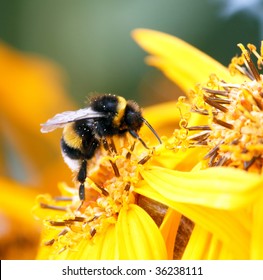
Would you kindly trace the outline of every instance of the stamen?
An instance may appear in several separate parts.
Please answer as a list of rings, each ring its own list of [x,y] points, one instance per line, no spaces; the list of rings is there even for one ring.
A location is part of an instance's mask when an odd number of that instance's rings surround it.
[[[217,155],[217,153],[219,150],[219,144],[216,146],[211,150],[204,156],[204,159],[207,159],[213,156],[213,155]]]
[[[203,130],[211,130],[210,126],[206,125],[201,125],[197,126],[188,127],[186,128],[190,131]]]
[[[188,139],[188,140],[203,141],[207,139],[210,135],[210,132],[207,132],[205,131],[203,132],[189,136]]]
[[[116,164],[116,163],[111,160],[109,160],[114,172],[114,173],[116,177],[120,177],[119,169],[118,168]]]
[[[86,180],[91,188],[95,189],[96,191],[100,190],[103,195],[108,196],[109,194],[107,190],[97,184],[89,178],[86,178]]]
[[[253,157],[250,161],[245,161],[243,164],[245,170],[247,170],[252,166],[255,161],[256,161],[257,157]]]
[[[218,119],[215,117],[213,118],[213,122],[214,122],[220,125],[229,129],[233,129],[235,127],[233,125],[226,122]]]
[[[44,209],[48,209],[62,211],[67,211],[67,207],[59,206],[50,205],[40,202],[40,207]]]
[[[132,183],[128,182],[125,187],[124,189],[125,191],[129,191],[131,186],[131,184]]]
[[[53,245],[56,240],[54,238],[50,240],[45,242],[44,245],[49,246]]]
[[[58,235],[58,236],[62,236],[69,232],[69,229],[67,228],[63,229]]]
[[[113,153],[117,154],[117,150],[114,142],[111,136],[110,139],[110,144],[109,144],[111,152],[115,152]]]
[[[84,217],[76,216],[75,215],[74,219],[68,219],[64,221],[69,222],[81,222],[85,221],[85,218]]]
[[[240,65],[235,65],[235,68],[242,74],[248,77],[250,80],[254,80],[254,78],[251,72],[250,71],[249,72],[247,68],[239,66]]]
[[[62,249],[61,247],[61,251],[60,249],[57,254],[61,254],[62,252],[66,250],[66,246],[65,245]]]
[[[243,56],[244,54],[245,61],[243,62],[247,62],[248,69],[250,69],[253,75],[253,77],[257,80],[255,81],[260,81],[261,79],[260,80],[260,75],[255,66],[252,60],[251,59],[250,55],[243,45],[244,44],[238,44],[237,46],[241,49]]]
[[[262,56],[260,56],[260,55],[256,50],[256,49],[255,45],[251,44],[248,44],[247,46],[249,50],[253,53],[258,60],[257,61],[258,68],[261,69],[262,64],[263,66]],[[262,48],[262,41],[261,43],[261,48]],[[262,53],[262,49],[261,49],[261,53]]]
[[[135,145],[135,141],[134,141],[129,151],[128,151],[126,155],[126,159],[128,159],[128,161],[131,157],[133,150],[134,152]]]
[[[142,165],[146,163],[151,157],[151,155],[148,155],[146,156],[139,161],[139,162],[137,163]]]
[[[52,221],[52,220],[48,222],[53,226],[59,226],[57,227],[64,226],[68,226],[74,223],[74,222],[78,222],[81,223],[85,221],[85,218],[83,217],[75,217],[74,219],[70,219],[62,221]]]
[[[55,226],[66,226],[68,223],[65,221],[49,221],[50,225]]]
[[[45,242],[44,245],[47,246],[51,246],[57,241],[57,237],[56,239],[54,238],[53,238],[50,240]],[[58,237],[62,236],[68,233],[69,231],[70,230],[66,228],[62,230],[57,236]]]
[[[117,152],[113,139],[110,136],[108,139],[104,137],[103,137],[102,141],[104,149],[112,154],[112,153],[116,154]],[[108,141],[109,139],[109,143]]]
[[[93,227],[90,231],[91,238],[92,237],[96,234],[96,229],[94,228]]]
[[[209,112],[206,110],[202,110],[196,107],[193,107],[191,110],[191,112],[197,113],[203,115],[209,115]]]
[[[204,101],[211,106],[212,106],[221,111],[225,113],[229,110],[225,107],[221,105],[214,101],[213,100],[213,99],[204,95]]]
[[[221,157],[220,158],[216,163],[214,166],[223,166],[229,158],[230,157],[223,156]]]
[[[211,94],[224,96],[227,97],[229,96],[229,93],[227,91],[217,90],[211,89],[204,87],[203,86],[203,90]]]
[[[56,201],[71,201],[74,199],[72,197],[59,196],[52,198]]]
[[[208,166],[212,167],[215,166],[215,161],[218,155],[216,154],[218,153],[216,153],[212,155],[209,160],[208,165]]]
[[[105,189],[104,188],[99,186],[98,184],[97,187],[97,188],[101,190],[102,194],[105,196],[109,196],[109,192]]]
[[[227,83],[224,81],[222,81],[218,83],[218,86],[220,86],[227,90],[229,93],[231,89],[234,88],[239,89],[240,87],[240,85],[239,84]]]

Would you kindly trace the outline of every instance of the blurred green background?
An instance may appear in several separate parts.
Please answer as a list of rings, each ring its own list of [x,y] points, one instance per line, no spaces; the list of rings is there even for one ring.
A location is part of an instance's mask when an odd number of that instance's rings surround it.
[[[64,69],[67,77],[66,87],[71,95],[82,105],[88,92],[110,92],[138,100],[143,106],[154,102],[152,95],[156,94],[157,99],[166,100],[172,96],[165,91],[173,90],[173,86],[167,81],[161,82],[164,91],[154,84],[163,77],[158,71],[145,65],[143,61],[145,54],[133,41],[129,35],[132,30],[139,27],[155,29],[175,35],[192,44],[226,65],[230,62],[231,57],[240,52],[235,45],[240,42],[245,43],[251,42],[258,46],[261,38],[262,0],[217,0],[137,0],[131,1],[107,0],[0,0],[0,39],[23,51],[39,54],[55,61]]]

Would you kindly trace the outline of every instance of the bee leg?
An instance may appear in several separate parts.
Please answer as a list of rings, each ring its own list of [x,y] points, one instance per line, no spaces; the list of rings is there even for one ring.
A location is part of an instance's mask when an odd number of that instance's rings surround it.
[[[109,143],[108,142],[106,138],[104,136],[102,139],[102,143],[104,148],[106,151],[110,151]]]
[[[102,138],[102,143],[105,150],[111,152],[109,153],[117,154],[117,152],[116,147],[112,138],[111,137],[108,139],[105,137]]]
[[[134,138],[139,140],[143,145],[146,149],[150,149],[149,148],[139,135],[138,135],[136,131],[132,130],[129,130],[129,132]]]
[[[77,177],[77,179],[80,183],[79,190],[79,196],[80,200],[84,201],[85,199],[85,185],[84,185],[87,175],[87,160],[82,160],[80,169],[79,170]]]

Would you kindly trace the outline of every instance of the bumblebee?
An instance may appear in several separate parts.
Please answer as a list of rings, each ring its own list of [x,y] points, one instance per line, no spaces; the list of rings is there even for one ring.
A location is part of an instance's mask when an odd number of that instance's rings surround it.
[[[140,107],[133,101],[124,99],[123,97],[109,94],[104,95],[96,96],[92,98],[88,107],[74,111],[67,111],[56,115],[45,123],[41,125],[41,132],[44,133],[50,132],[60,127],[64,127],[61,142],[61,150],[65,162],[72,170],[77,171],[77,180],[80,184],[79,189],[79,197],[81,201],[85,200],[85,191],[84,184],[87,176],[88,162],[95,154],[95,153],[102,145],[107,149],[107,142],[106,138],[116,135],[120,136],[129,133],[143,144],[145,148],[149,148],[140,137],[138,133],[143,124],[147,125],[161,144],[160,138],[150,124],[142,117],[142,113]]]

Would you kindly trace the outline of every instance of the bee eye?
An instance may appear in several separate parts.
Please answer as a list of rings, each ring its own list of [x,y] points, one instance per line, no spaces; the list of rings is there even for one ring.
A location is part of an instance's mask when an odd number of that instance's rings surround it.
[[[127,125],[134,128],[135,129],[139,129],[142,125],[141,115],[136,112],[133,112],[131,111],[126,114],[125,121]]]

